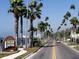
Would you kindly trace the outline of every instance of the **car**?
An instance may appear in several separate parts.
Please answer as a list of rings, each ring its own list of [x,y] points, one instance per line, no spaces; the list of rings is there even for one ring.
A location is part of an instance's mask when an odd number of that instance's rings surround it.
[[[58,40],[57,43],[61,43],[62,42]]]

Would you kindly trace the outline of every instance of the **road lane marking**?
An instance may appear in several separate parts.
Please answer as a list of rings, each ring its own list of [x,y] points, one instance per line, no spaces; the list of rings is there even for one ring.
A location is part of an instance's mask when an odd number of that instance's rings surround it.
[[[56,48],[57,47],[53,46],[52,51],[52,55],[53,53],[52,58],[52,59],[56,59]],[[54,40],[53,44],[54,46],[55,45],[55,41]]]

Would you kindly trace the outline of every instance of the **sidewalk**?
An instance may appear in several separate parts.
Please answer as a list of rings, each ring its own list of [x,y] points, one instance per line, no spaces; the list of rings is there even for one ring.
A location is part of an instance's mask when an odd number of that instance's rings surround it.
[[[14,54],[1,58],[0,59],[13,59],[21,55],[26,53],[28,51],[26,51],[22,49],[20,52]]]

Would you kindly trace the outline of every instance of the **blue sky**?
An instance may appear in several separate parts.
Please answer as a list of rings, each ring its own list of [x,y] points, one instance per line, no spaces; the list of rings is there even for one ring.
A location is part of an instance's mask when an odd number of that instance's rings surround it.
[[[44,20],[44,19],[47,15],[49,17],[49,21],[48,21],[51,25],[51,26],[53,29],[53,31],[57,31],[56,30],[61,23],[62,19],[63,19],[63,15],[68,11],[71,4],[75,4],[77,8],[72,14],[75,16],[77,16],[77,12],[79,8],[79,0],[43,0],[43,5],[44,5],[42,9],[43,10],[42,13],[42,18],[40,19],[36,19],[34,22],[34,26],[36,26],[36,25],[40,20]],[[9,13],[8,14],[8,10],[10,7],[9,0],[0,0],[0,36],[4,36],[13,35],[14,33],[14,20],[15,20],[13,16],[13,14]],[[25,26],[26,28],[26,18],[24,21],[24,28]],[[28,0],[25,0],[25,4],[27,1]],[[25,27],[24,29],[24,33],[25,31]],[[70,25],[66,26],[69,27],[69,26]]]

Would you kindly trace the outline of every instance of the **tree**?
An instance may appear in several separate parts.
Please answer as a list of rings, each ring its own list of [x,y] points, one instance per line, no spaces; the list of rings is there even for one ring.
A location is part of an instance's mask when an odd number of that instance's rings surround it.
[[[42,37],[44,32],[47,28],[46,23],[45,24],[42,20],[39,24],[38,22],[38,29],[41,33],[41,39]]]
[[[16,39],[16,47],[18,43],[17,39],[18,41],[18,27],[19,15],[18,7],[17,6],[21,3],[17,0],[10,0],[10,8],[8,12],[10,12],[14,14],[15,20],[15,27]]]
[[[23,40],[23,17],[26,10],[26,7],[24,5],[23,3],[22,5],[23,1],[19,7],[19,11],[18,9],[19,13],[20,21],[20,36],[22,42]],[[23,41],[22,44],[23,46]]]
[[[36,32],[36,37],[37,35],[37,28],[35,27],[33,27],[33,31]]]
[[[39,18],[40,20],[41,16],[41,7],[43,6],[42,2],[38,2],[34,0],[33,0],[29,3],[28,10],[27,8],[28,12],[26,14],[28,13],[27,18],[30,19],[30,31],[31,29],[30,33],[31,45],[32,48],[33,46],[33,21],[37,18]]]
[[[70,7],[70,9],[74,9],[73,10],[75,9],[75,5],[73,3]]]
[[[79,23],[78,19],[76,18],[78,17],[73,17],[70,21],[74,28],[76,29],[76,27]]]
[[[48,29],[46,32],[47,37],[50,38],[48,37],[52,34],[51,33]]]
[[[14,15],[16,20],[15,21],[16,25],[15,26],[16,31],[15,29],[17,39],[16,40],[18,40],[18,31],[19,19],[20,17],[20,37],[22,41],[23,33],[23,16],[25,12],[26,8],[23,3],[23,0],[10,0],[10,3],[11,7],[9,11],[10,13],[11,11]],[[16,42],[17,42],[18,41],[16,41]],[[17,45],[17,44],[16,43],[16,45]]]

